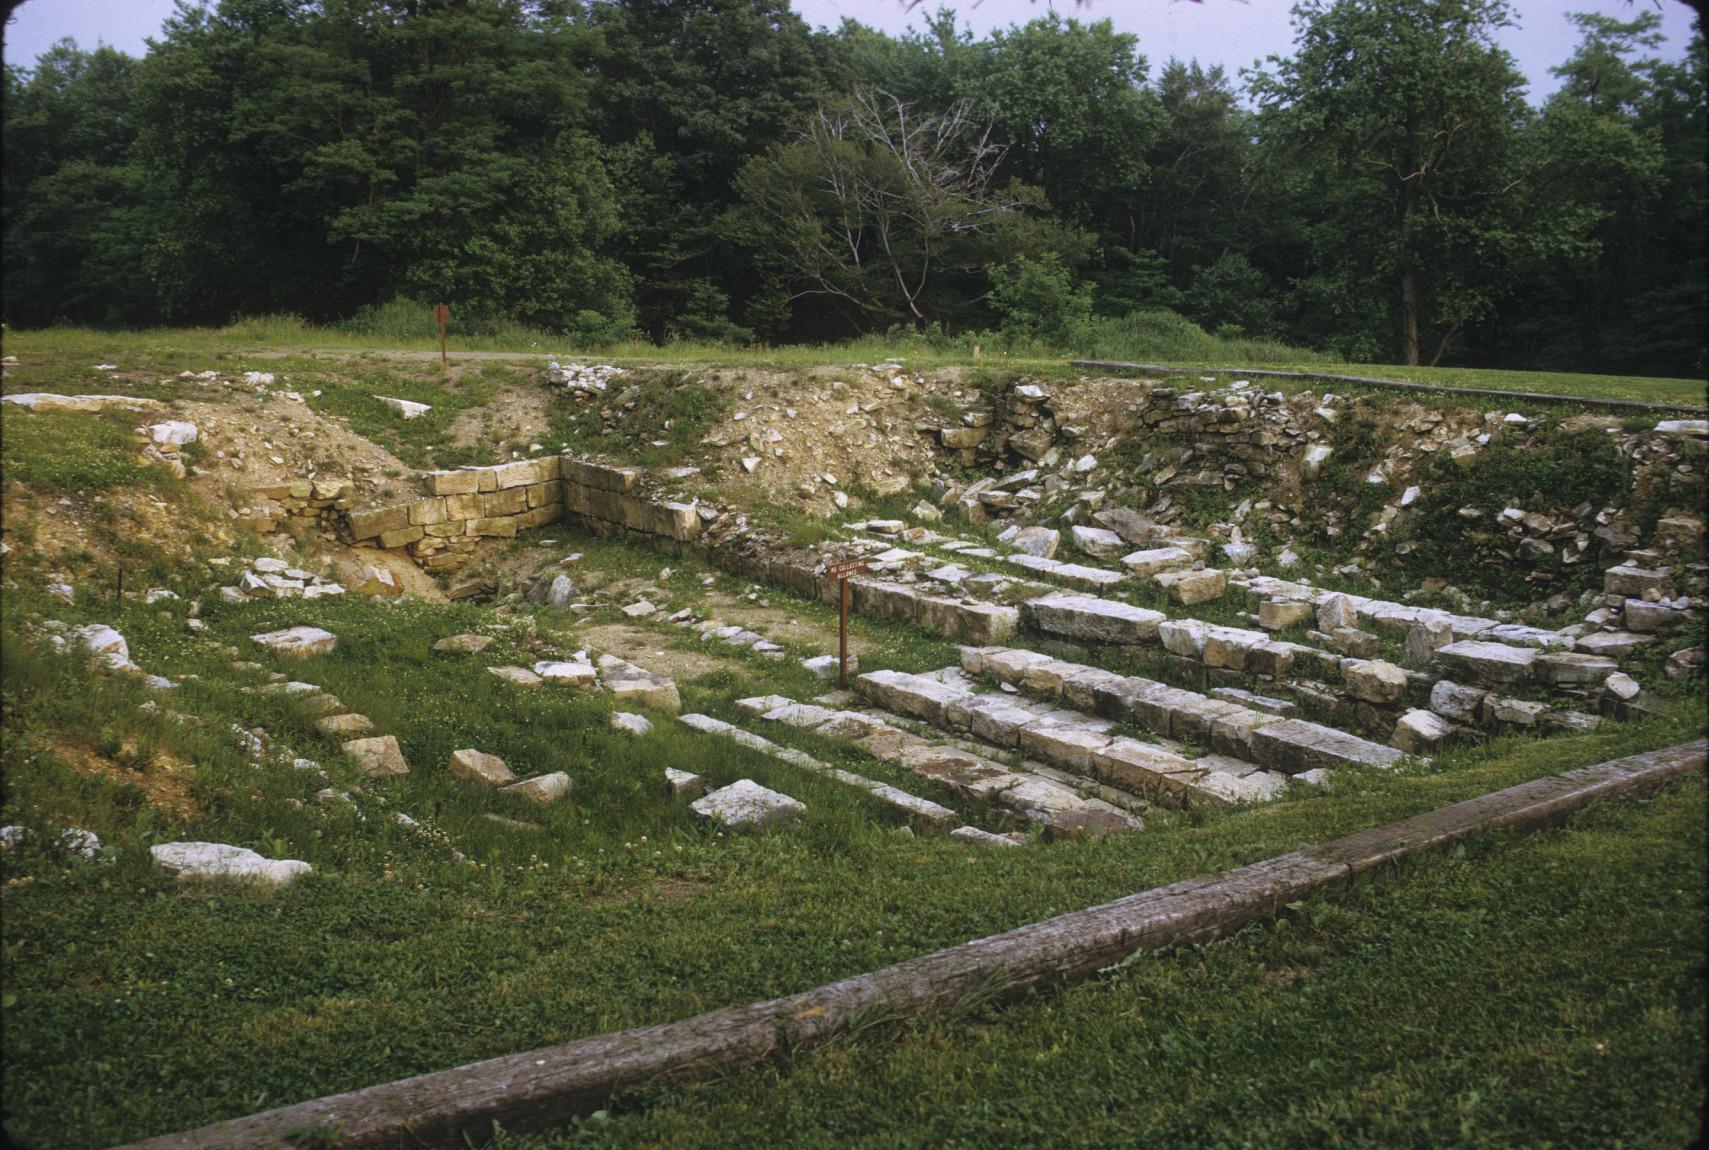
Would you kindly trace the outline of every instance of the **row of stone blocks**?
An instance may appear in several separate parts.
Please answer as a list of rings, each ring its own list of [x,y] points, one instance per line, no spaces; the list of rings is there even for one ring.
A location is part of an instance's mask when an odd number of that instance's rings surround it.
[[[597,530],[628,530],[684,542],[698,537],[702,523],[694,505],[651,500],[638,493],[640,469],[611,467],[560,456],[549,456],[498,465],[429,472],[426,478],[429,496],[396,506],[348,511],[344,521],[349,537],[356,542],[372,541],[382,548],[410,546],[419,559],[450,547],[465,551],[479,537],[514,537],[519,530],[540,526],[569,514]]]
[[[1252,763],[1214,754],[1195,760],[1141,740],[1107,734],[1110,723],[1076,712],[1049,710],[1047,704],[1024,704],[1002,693],[981,694],[953,686],[936,677],[881,671],[860,676],[856,689],[882,708],[923,721],[942,730],[964,732],[987,743],[1028,754],[1057,767],[1169,805],[1225,804],[1243,800],[1266,800],[1281,792],[1287,780],[1281,774],[1258,771]]]
[[[935,594],[918,586],[865,575],[849,579],[850,609],[856,614],[908,623],[960,642],[979,644],[1002,643],[1014,637],[1020,625],[1020,611],[1014,607]],[[838,601],[840,584],[821,575],[823,557],[809,550],[785,553],[714,551],[711,556],[720,566],[757,581],[775,583],[802,595],[835,605]]]
[[[1251,761],[1264,768],[1290,775],[1319,768],[1394,766],[1403,756],[1402,751],[1309,721],[1284,718],[1150,680],[1060,660],[1037,652],[1000,647],[962,649],[962,669],[970,674],[989,674],[1004,682],[1064,700],[1075,709],[1130,723],[1160,735],[1211,746],[1215,752]]]

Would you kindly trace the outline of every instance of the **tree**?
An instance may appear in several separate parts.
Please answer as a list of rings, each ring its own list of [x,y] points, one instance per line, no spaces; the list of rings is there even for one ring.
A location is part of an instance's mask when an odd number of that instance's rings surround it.
[[[1463,325],[1487,313],[1497,299],[1516,244],[1504,200],[1521,182],[1515,143],[1527,117],[1520,75],[1492,35],[1510,20],[1505,0],[1309,0],[1294,7],[1298,51],[1292,59],[1269,58],[1273,71],[1257,73],[1251,85],[1263,108],[1265,140],[1314,173],[1328,209],[1314,257],[1321,296],[1360,297],[1371,291],[1390,301],[1399,354],[1408,363],[1419,363],[1426,327],[1437,329],[1436,358]]]
[[[800,126],[798,139],[749,164],[738,183],[764,224],[751,238],[765,245],[773,261],[793,284],[793,297],[826,296],[852,308],[858,323],[904,319],[922,328],[951,314],[957,297],[966,300],[968,280],[983,284],[985,269],[1026,251],[1026,211],[1043,203],[1038,191],[1014,181],[998,186],[995,177],[1005,151],[965,102],[938,113],[919,109],[883,92],[865,91],[819,109]]]

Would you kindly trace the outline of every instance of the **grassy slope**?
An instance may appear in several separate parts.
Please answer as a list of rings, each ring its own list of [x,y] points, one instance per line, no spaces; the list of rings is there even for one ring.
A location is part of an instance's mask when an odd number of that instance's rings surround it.
[[[503,1138],[506,1150],[585,1146],[1063,1146],[1680,1147],[1696,1135],[1704,1101],[1704,785],[1697,776],[1657,799],[1606,804],[1579,815],[1568,829],[1520,841],[1489,834],[1451,852],[1389,869],[1226,940],[1173,954],[1140,956],[1105,979],[960,1019],[893,1025],[797,1058],[704,1085],[637,1092],[603,1115],[548,1136]]]
[[[325,623],[344,637],[337,654],[292,671],[325,684],[398,735],[416,770],[406,779],[366,784],[355,815],[288,808],[320,783],[248,766],[222,732],[227,720],[261,725],[302,752],[324,758],[341,787],[358,780],[288,706],[236,691],[222,658],[184,641],[179,606],[65,609],[62,617],[116,622],[150,670],[202,674],[171,703],[211,721],[191,731],[136,711],[137,688],[28,650],[9,624],[6,651],[6,819],[39,826],[88,825],[116,850],[111,869],[36,855],[8,861],[4,910],[6,1090],[15,1135],[53,1147],[104,1144],[554,1041],[789,992],[1121,894],[1268,856],[1538,775],[1689,737],[1703,722],[1700,704],[1669,720],[1543,744],[1515,738],[1445,756],[1428,772],[1353,779],[1335,796],[1312,795],[1227,815],[1155,816],[1143,835],[996,853],[937,839],[894,840],[886,813],[856,794],[671,727],[640,745],[606,731],[601,699],[499,693],[476,668],[426,655],[428,641],[475,622],[472,607],[393,608],[381,623],[364,604],[326,602],[205,611],[214,641],[242,644],[247,633],[287,622]],[[812,812],[801,832],[761,839],[719,837],[658,796],[647,778],[665,764],[697,769],[719,784],[746,775],[804,798]],[[176,886],[147,870],[146,845],[183,836],[231,842],[316,864],[316,877],[274,897]],[[571,804],[543,814],[544,833],[511,835],[481,822],[483,812],[524,813],[446,778],[441,765],[453,746],[493,749],[528,769],[568,769],[578,786]],[[190,764],[205,817],[181,823],[143,806],[130,786],[71,769],[58,746],[80,740],[125,762],[159,745]],[[799,672],[753,662],[747,672],[720,672],[686,690],[685,706],[727,714],[730,699],[765,688],[805,695]],[[484,866],[471,870],[385,821],[396,808],[433,823]],[[871,665],[931,666],[948,652],[881,629]],[[1453,943],[1459,961],[1476,970],[1497,962],[1503,941]],[[1655,1006],[1667,1001],[1659,986],[1633,992]],[[1628,976],[1626,963],[1611,958],[1600,977]],[[1637,903],[1665,897],[1646,885]]]
[[[249,320],[223,329],[160,329],[119,333],[70,328],[11,333],[6,336],[6,353],[64,362],[72,379],[83,378],[85,391],[98,390],[99,374],[87,369],[96,362],[123,362],[121,366],[166,371],[224,366],[226,370],[277,370],[278,359],[246,353],[277,351],[347,353],[392,349],[437,352],[436,339],[359,334],[305,326],[292,320]],[[1013,370],[1058,375],[1072,373],[1065,361],[1072,356],[1033,351],[1011,354],[989,350],[975,361],[968,342],[934,348],[923,344],[902,349],[874,338],[839,345],[742,348],[682,343],[658,346],[638,341],[581,353],[536,331],[497,337],[457,335],[449,341],[453,350],[597,358],[621,364],[658,363],[688,367],[757,366],[805,369],[832,361],[877,362],[899,356],[913,368],[979,364]],[[1235,356],[1232,345],[1222,356],[1169,355],[1169,349],[1130,348],[1122,358],[1214,371],[1232,371],[1244,366],[1363,375],[1453,387],[1489,388],[1700,405],[1704,402],[1704,382],[1696,380],[1367,364],[1345,365],[1306,361],[1253,363]]]
[[[416,771],[408,779],[367,785],[354,813],[291,809],[322,784],[288,772],[256,771],[235,749],[224,724],[256,725],[327,763],[339,787],[359,781],[300,712],[237,687],[261,680],[187,635],[183,603],[109,605],[93,585],[76,609],[34,598],[26,585],[5,595],[5,823],[90,826],[115,850],[112,868],[68,863],[50,853],[4,859],[5,1087],[13,1134],[40,1145],[101,1145],[539,1044],[788,992],[1131,891],[1263,857],[1539,775],[1691,737],[1704,723],[1700,690],[1674,718],[1546,744],[1514,738],[1444,756],[1429,772],[1347,780],[1342,790],[1226,815],[1154,816],[1146,833],[1106,843],[1043,845],[994,854],[935,839],[897,841],[889,812],[846,790],[670,727],[639,745],[608,732],[603,700],[507,693],[471,664],[429,655],[432,639],[495,622],[484,609],[417,605],[383,611],[352,601],[208,608],[209,639],[246,650],[251,632],[302,622],[325,624],[345,638],[337,655],[288,672],[323,683],[399,737]],[[1653,1099],[1701,1088],[1680,1069],[1700,1066],[1701,997],[1683,1001],[1670,978],[1701,946],[1678,930],[1635,956],[1627,936],[1648,937],[1642,908],[1702,898],[1696,842],[1683,832],[1659,839],[1650,869],[1595,839],[1633,905],[1600,898],[1553,934],[1546,918],[1520,937],[1493,928],[1532,903],[1579,908],[1590,878],[1563,864],[1528,886],[1469,877],[1482,917],[1434,916],[1427,905],[1386,928],[1330,918],[1311,944],[1348,960],[1297,986],[1269,984],[1259,969],[1319,968],[1287,952],[1234,962],[1268,935],[1115,979],[1117,998],[1046,998],[1012,1013],[849,1044],[731,1084],[651,1097],[657,1115],[589,1129],[592,1141],[713,1141],[709,1117],[764,1143],[869,1137],[874,1142],[1036,1141],[1025,1121],[1091,1121],[1087,1142],[1121,1141],[1124,1121],[1193,1143],[1227,1141],[1228,1081],[1266,1100],[1236,1111],[1262,1142],[1321,1143],[1318,1123],[1339,1122],[1367,1142],[1406,1140],[1374,1125],[1395,1111],[1446,1141],[1469,1096],[1492,1059],[1509,1082],[1545,1081],[1502,1109],[1502,1123],[1558,1111],[1562,1142],[1578,1120],[1633,1126]],[[1577,1063],[1536,1047],[1542,1006],[1487,998],[1470,1024],[1443,1029],[1464,971],[1500,971],[1503,988],[1619,984],[1628,1014],[1584,1099],[1560,1097]],[[149,671],[200,674],[170,704],[209,720],[193,730],[138,712],[139,690],[26,648],[19,631],[26,611],[118,625]],[[812,813],[798,833],[756,840],[707,833],[647,781],[665,764],[700,770],[717,783],[748,775],[805,799]],[[177,888],[147,870],[148,843],[188,837],[233,842],[316,864],[317,877],[278,896]],[[326,370],[305,354],[282,360],[224,352],[218,339],[127,345],[93,333],[51,333],[64,390],[119,390],[88,365],[151,355],[148,370]],[[567,769],[578,790],[536,836],[497,831],[480,816],[521,811],[444,778],[445,756],[461,745],[494,750],[529,770]],[[157,747],[183,762],[203,816],[181,820],[146,807],[134,785],[75,768],[92,754],[141,763]],[[800,698],[818,689],[796,668],[752,658],[684,687],[684,706],[728,717],[733,699],[774,689]],[[697,565],[589,540],[560,525],[538,534],[636,577],[673,565],[672,606],[695,600]],[[897,626],[854,621],[877,645],[866,665],[921,670],[953,662],[953,648]],[[53,460],[42,489],[128,482],[118,436]],[[1368,1037],[1347,996],[1397,1019],[1394,1069],[1336,1060]],[[474,870],[389,823],[394,808],[428,820],[484,866]],[[767,733],[925,794],[919,781],[820,740]],[[205,590],[206,568],[153,564],[149,576],[188,594]],[[894,1108],[877,1090],[851,1093],[851,1072],[909,1096],[933,1093],[949,1101]],[[1423,931],[1429,945],[1362,983],[1356,973]],[[1591,911],[1614,914],[1616,946],[1578,939]],[[1294,1065],[1319,1031],[1338,1036],[1316,1070]],[[1275,995],[1321,988],[1297,1017],[1275,1013]],[[7,478],[44,453],[7,441]],[[39,361],[42,334],[10,337],[8,351]],[[1577,1027],[1596,997],[1557,997]],[[1375,924],[1393,895],[1379,884],[1363,912]],[[492,652],[531,662],[518,631]],[[828,612],[770,590],[794,614]],[[1628,1040],[1647,1018],[1658,1032],[1649,1046]],[[7,558],[9,578],[32,560],[28,549]],[[695,641],[661,628],[660,647]],[[1157,1010],[1180,1025],[1140,1027]],[[1415,1014],[1405,984],[1423,977]]]

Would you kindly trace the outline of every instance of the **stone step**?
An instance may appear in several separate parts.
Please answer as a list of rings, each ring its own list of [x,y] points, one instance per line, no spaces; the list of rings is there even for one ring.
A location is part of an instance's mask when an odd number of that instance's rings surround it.
[[[1289,775],[1321,766],[1391,767],[1403,757],[1402,751],[1304,720],[1289,719],[1150,680],[1059,660],[1041,653],[1011,648],[962,648],[962,669],[969,674],[989,674],[998,680],[1064,700],[1077,709],[1128,722],[1159,734],[1209,744],[1214,751]],[[1262,731],[1280,727],[1282,734],[1260,739]],[[1297,765],[1309,756],[1309,765]]]
[[[879,801],[916,819],[929,829],[948,829],[962,820],[954,810],[889,785],[821,762],[794,748],[784,747],[734,725],[696,712],[679,716],[679,721],[697,731],[722,736],[768,756],[864,791]]]
[[[1244,589],[1253,600],[1295,600],[1309,603],[1321,612],[1328,603],[1331,611],[1350,610],[1352,617],[1335,625],[1354,626],[1403,638],[1416,622],[1446,622],[1455,641],[1475,639],[1525,648],[1571,649],[1574,640],[1560,632],[1436,609],[1326,590],[1305,582],[1285,580],[1267,576],[1258,576],[1247,579],[1232,580],[1231,585]]]
[[[929,740],[879,716],[788,702],[773,706],[780,696],[765,696],[737,702],[739,708],[770,722],[779,722],[825,736],[847,740],[874,757],[900,765],[970,798],[993,802],[1049,832],[1106,834],[1141,829],[1142,821],[1098,799],[1088,799],[1059,782],[1008,767],[989,758]],[[943,683],[934,686],[950,691]]]
[[[1281,790],[1281,778],[1247,778],[1260,772],[1258,766],[1230,755],[1208,765],[1157,745],[1107,734],[1110,723],[1072,710],[1062,710],[996,693],[984,694],[951,686],[936,678],[892,672],[877,672],[857,678],[857,688],[864,696],[902,714],[923,720],[940,729],[964,731],[987,744],[1033,756],[1077,775],[1177,806],[1197,802],[1219,805],[1238,800],[1270,798]]]

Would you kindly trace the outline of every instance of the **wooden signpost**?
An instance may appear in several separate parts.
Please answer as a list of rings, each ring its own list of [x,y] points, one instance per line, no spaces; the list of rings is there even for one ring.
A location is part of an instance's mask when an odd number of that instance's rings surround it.
[[[847,689],[848,629],[849,595],[848,578],[867,570],[867,560],[856,559],[829,563],[823,572],[827,578],[838,581],[839,588],[839,689]]]
[[[448,370],[447,335],[447,327],[450,316],[448,304],[440,303],[434,307],[434,316],[439,329],[442,359],[442,370]]]

